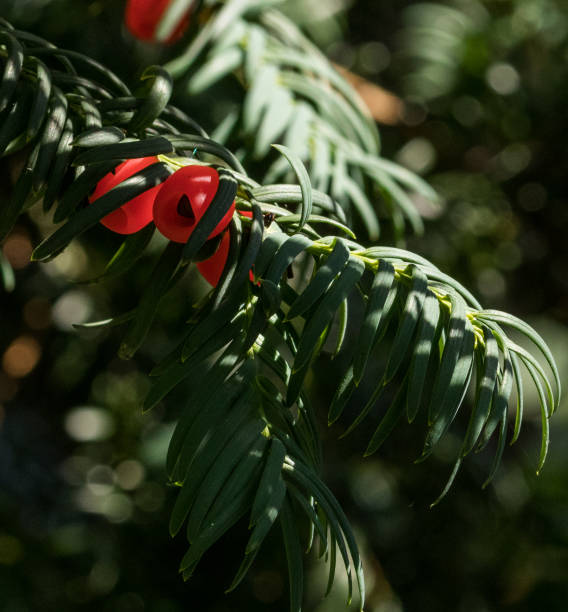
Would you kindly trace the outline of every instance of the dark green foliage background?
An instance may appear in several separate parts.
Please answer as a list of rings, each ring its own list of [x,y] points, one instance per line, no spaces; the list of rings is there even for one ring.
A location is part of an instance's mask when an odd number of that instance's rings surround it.
[[[31,333],[42,344],[42,359],[32,374],[21,381],[16,395],[0,407],[0,608],[8,612],[44,610],[210,611],[287,609],[286,572],[280,546],[265,546],[245,583],[227,599],[224,595],[246,542],[237,530],[209,553],[187,585],[175,575],[184,544],[168,537],[167,523],[174,497],[165,487],[164,456],[174,411],[140,414],[139,403],[146,388],[144,373],[170,348],[188,300],[187,289],[176,289],[166,300],[159,320],[135,364],[117,360],[118,339],[110,332],[88,340],[58,329],[28,330],[22,314],[27,303],[38,294],[54,305],[61,294],[78,289],[92,304],[92,319],[131,308],[130,298],[145,285],[148,273],[143,260],[127,280],[93,287],[73,286],[65,276],[36,264],[17,273],[17,290],[0,298],[0,353],[21,333]],[[382,129],[386,157],[391,157],[407,142],[420,137],[430,142],[436,154],[428,176],[447,198],[444,214],[428,223],[425,238],[411,240],[411,247],[478,292],[485,306],[502,308],[530,320],[549,341],[564,375],[568,311],[565,231],[567,226],[565,121],[561,113],[566,101],[566,54],[568,30],[556,49],[549,49],[537,35],[510,49],[501,44],[489,25],[471,36],[451,90],[433,100],[423,91],[409,90],[405,76],[418,65],[403,55],[404,4],[357,0],[344,18],[317,30],[331,54],[355,71],[366,73],[361,51],[367,42],[380,40],[392,55],[382,70],[364,75],[416,101],[412,111],[402,125]],[[434,510],[427,509],[446,481],[459,437],[448,436],[445,444],[426,464],[412,465],[421,449],[423,427],[400,427],[376,457],[361,460],[368,429],[339,442],[331,433],[324,442],[325,478],[350,517],[365,555],[370,610],[384,612],[564,610],[568,591],[568,468],[565,460],[568,435],[564,404],[551,423],[551,451],[541,477],[535,476],[539,436],[536,409],[515,447],[508,449],[495,483],[484,492],[479,489],[489,468],[490,452],[467,461],[449,496]],[[103,61],[132,83],[144,65],[161,61],[161,51],[136,44],[123,33],[121,2],[65,0],[14,2],[0,0],[0,14],[19,26]],[[119,522],[82,510],[76,501],[90,469],[100,464],[114,468],[124,459],[135,459],[145,466],[145,480],[133,491],[113,491],[127,498],[130,509]],[[114,423],[115,434],[107,440],[81,444],[69,438],[63,426],[70,409],[85,404],[103,407]],[[88,263],[75,280],[95,276],[115,245],[112,235],[98,227],[81,242]],[[520,87],[504,98],[486,85],[486,70],[496,61],[511,63],[520,75]],[[325,413],[332,392],[325,385],[338,367],[324,358],[312,381],[312,397],[320,406],[322,434],[326,437]],[[344,609],[340,581],[327,601],[320,604],[321,578],[315,565],[305,610],[332,611]],[[512,175],[501,170],[499,153],[520,142],[531,150],[530,164]],[[478,101],[484,119],[466,126],[455,117],[455,103],[464,96]],[[205,102],[175,99],[208,128],[213,127]],[[514,14],[521,2],[485,2],[486,9],[503,19]],[[35,225],[22,219],[20,228],[38,242]],[[540,200],[528,199],[526,185],[539,185]],[[2,167],[1,193],[9,190],[9,168]],[[232,96],[230,79],[219,93]],[[195,292],[206,289],[194,275]]]

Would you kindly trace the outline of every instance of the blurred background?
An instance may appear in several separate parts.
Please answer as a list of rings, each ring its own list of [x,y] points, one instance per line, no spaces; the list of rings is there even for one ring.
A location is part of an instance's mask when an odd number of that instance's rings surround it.
[[[246,540],[246,526],[237,529],[206,556],[192,580],[185,585],[176,573],[185,542],[171,539],[166,529],[174,493],[165,485],[164,455],[180,402],[174,397],[150,414],[141,414],[140,404],[148,385],[146,373],[171,347],[188,304],[207,289],[197,273],[168,296],[146,344],[134,363],[116,358],[119,336],[113,329],[102,334],[77,332],[72,325],[127,311],[150,273],[144,259],[126,278],[92,285],[119,242],[100,226],[49,265],[29,264],[29,254],[49,225],[34,213],[22,220],[2,248],[2,257],[12,265],[14,279],[6,272],[8,291],[0,289],[0,578],[0,609],[4,612],[91,610],[170,612],[174,611],[287,611],[286,569],[278,533],[272,534],[242,587],[228,597],[222,595],[239,563]],[[550,344],[565,381],[568,370],[568,214],[566,116],[568,93],[568,4],[563,0],[470,0],[426,3],[365,0],[287,1],[284,8],[357,85],[381,125],[383,154],[424,176],[443,196],[439,211],[417,200],[427,219],[425,236],[409,237],[408,245],[473,290],[485,306],[509,311],[531,323]],[[535,475],[540,435],[536,399],[529,392],[526,420],[519,442],[508,449],[493,485],[481,490],[492,459],[492,448],[466,461],[449,495],[434,509],[428,509],[445,484],[460,443],[460,423],[426,464],[413,464],[421,449],[423,428],[401,425],[377,457],[361,459],[368,435],[364,430],[338,442],[341,424],[327,431],[326,410],[332,391],[324,385],[337,366],[324,356],[310,383],[320,418],[326,464],[324,476],[351,519],[363,551],[369,591],[368,612],[524,612],[565,610],[568,590],[568,428],[565,401],[551,422],[551,453],[540,477]],[[184,48],[183,40],[165,51],[136,41],[122,27],[123,3],[116,0],[0,0],[0,16],[61,46],[85,52],[107,64],[132,84],[145,64],[166,60]],[[323,566],[308,558],[307,611],[344,611],[346,594],[340,577],[329,599],[321,601],[326,576]],[[191,99],[179,94],[176,101],[209,130],[220,115],[209,97]],[[0,198],[9,193],[14,166],[1,164]],[[238,97],[230,77],[216,89],[223,102]]]

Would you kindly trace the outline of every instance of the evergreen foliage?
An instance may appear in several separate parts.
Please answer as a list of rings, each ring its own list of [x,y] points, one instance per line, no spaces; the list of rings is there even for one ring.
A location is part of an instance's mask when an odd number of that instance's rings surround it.
[[[0,151],[4,159],[19,154],[25,161],[10,198],[0,206],[0,236],[5,239],[20,214],[39,202],[60,226],[32,253],[35,261],[46,261],[58,255],[73,240],[129,200],[164,181],[174,170],[189,164],[209,164],[219,169],[223,184],[186,244],[165,242],[136,309],[90,326],[124,326],[119,355],[130,359],[142,345],[164,295],[183,278],[191,263],[206,258],[218,244],[206,239],[236,198],[237,212],[230,224],[230,253],[219,284],[201,302],[190,307],[177,347],[151,372],[153,384],[143,405],[149,411],[182,382],[195,381],[171,440],[167,458],[167,473],[179,492],[169,523],[172,536],[185,529],[189,547],[179,569],[189,579],[203,554],[244,516],[248,516],[250,537],[230,591],[242,580],[271,528],[279,522],[289,569],[291,610],[300,610],[302,598],[302,550],[310,550],[317,534],[320,555],[330,562],[328,592],[334,580],[337,551],[346,567],[350,602],[354,576],[363,609],[365,594],[363,572],[357,544],[344,512],[321,478],[321,439],[303,381],[321,352],[350,355],[329,410],[329,425],[339,420],[354,391],[368,378],[367,364],[375,349],[382,350],[386,336],[393,338],[383,374],[372,382],[373,391],[344,435],[350,432],[372,412],[379,397],[390,384],[395,398],[370,437],[365,456],[377,452],[398,422],[426,416],[422,460],[426,459],[456,419],[469,388],[476,394],[467,431],[444,495],[465,457],[498,436],[497,452],[487,482],[494,477],[507,440],[510,398],[517,396],[512,441],[519,437],[523,413],[523,367],[538,391],[542,413],[542,440],[538,470],[547,458],[548,421],[560,398],[560,378],[548,346],[530,326],[506,313],[484,309],[467,289],[417,254],[394,247],[359,245],[351,228],[349,203],[355,206],[374,237],[372,206],[360,198],[369,181],[381,187],[394,219],[403,214],[416,228],[420,223],[399,184],[429,192],[420,180],[377,156],[376,132],[358,106],[345,106],[346,85],[330,73],[328,63],[274,12],[261,13],[258,23],[239,21],[231,11],[254,3],[227,2],[181,59],[169,65],[175,74],[189,65],[199,46],[214,41],[207,64],[190,80],[193,88],[205,87],[216,77],[215,64],[243,70],[248,83],[241,128],[258,136],[253,156],[267,155],[270,142],[287,133],[270,176],[277,180],[290,170],[296,184],[261,184],[246,174],[245,164],[170,102],[173,82],[169,72],[158,65],[147,68],[134,92],[116,75],[88,57],[61,48],[1,21]],[[157,155],[160,159],[88,206],[85,201],[100,179],[123,160]],[[150,226],[126,238],[107,266],[105,275],[125,274],[145,252],[155,227]],[[365,312],[361,329],[352,329],[350,312],[357,302]],[[311,138],[325,149],[323,166],[309,154]],[[532,351],[520,346],[509,335],[511,329],[528,339]],[[221,36],[226,20],[238,25],[232,40]],[[298,50],[283,57],[279,44],[295,43]],[[12,284],[10,271],[2,259],[4,286]],[[322,96],[320,79],[333,85]],[[281,86],[268,85],[280,70]],[[273,114],[289,119],[275,125]],[[302,102],[289,94],[301,90]]]

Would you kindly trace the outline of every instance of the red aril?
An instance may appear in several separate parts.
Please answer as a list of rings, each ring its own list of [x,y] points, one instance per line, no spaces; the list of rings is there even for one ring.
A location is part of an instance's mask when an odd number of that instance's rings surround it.
[[[154,221],[159,231],[166,237],[174,242],[185,243],[211,203],[217,191],[219,184],[219,176],[217,170],[208,166],[190,165],[179,169],[164,182],[154,204],[153,213]],[[230,222],[235,209],[234,201],[229,210],[208,237],[210,239],[220,234]]]
[[[133,35],[141,40],[155,42],[155,33],[159,22],[162,16],[170,4],[171,0],[128,0],[125,11],[125,23],[127,28]],[[181,19],[178,25],[171,35],[165,42],[170,44],[178,40],[183,35],[189,24],[189,19],[192,7],[191,7]]]
[[[140,230],[153,220],[153,209],[154,201],[162,185],[157,185],[144,192],[126,203],[116,210],[102,218],[100,222],[109,229],[120,234],[131,234]],[[127,160],[119,165],[99,181],[94,191],[88,199],[91,204],[128,178],[155,163],[160,162],[156,156]]]

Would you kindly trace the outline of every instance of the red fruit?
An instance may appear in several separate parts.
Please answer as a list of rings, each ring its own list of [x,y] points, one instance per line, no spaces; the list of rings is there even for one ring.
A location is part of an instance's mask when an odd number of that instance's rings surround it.
[[[173,174],[164,182],[160,191],[154,202],[153,214],[155,223],[159,231],[166,237],[174,242],[185,243],[211,203],[218,189],[219,183],[219,176],[216,170],[208,166],[190,165],[180,169]],[[210,239],[220,234],[230,222],[235,208],[234,201],[229,210],[208,237]]]
[[[128,0],[125,11],[125,23],[128,30],[136,37],[142,40],[154,42],[157,26],[162,16],[170,4],[171,0]],[[189,25],[190,8],[180,21],[177,27],[171,35],[166,41],[166,43],[173,43],[181,37]]]
[[[228,231],[223,235],[220,245],[217,250],[212,256],[205,260],[197,263],[198,270],[207,281],[214,287],[216,287],[220,279],[227,260],[230,246],[230,235]],[[252,212],[246,211],[240,211],[242,215],[252,218]],[[249,280],[254,283],[254,277],[252,271],[249,271]]]
[[[230,244],[230,234],[227,230],[224,234],[217,250],[212,256],[205,260],[197,263],[197,267],[202,276],[214,287],[216,287],[220,279],[228,256]]]
[[[161,185],[157,185],[129,201],[116,210],[101,219],[101,223],[110,230],[120,234],[131,234],[140,230],[152,221],[154,201]],[[110,172],[99,181],[94,191],[88,199],[91,204],[123,181],[147,167],[159,161],[156,156],[127,160],[116,167],[114,171]]]

